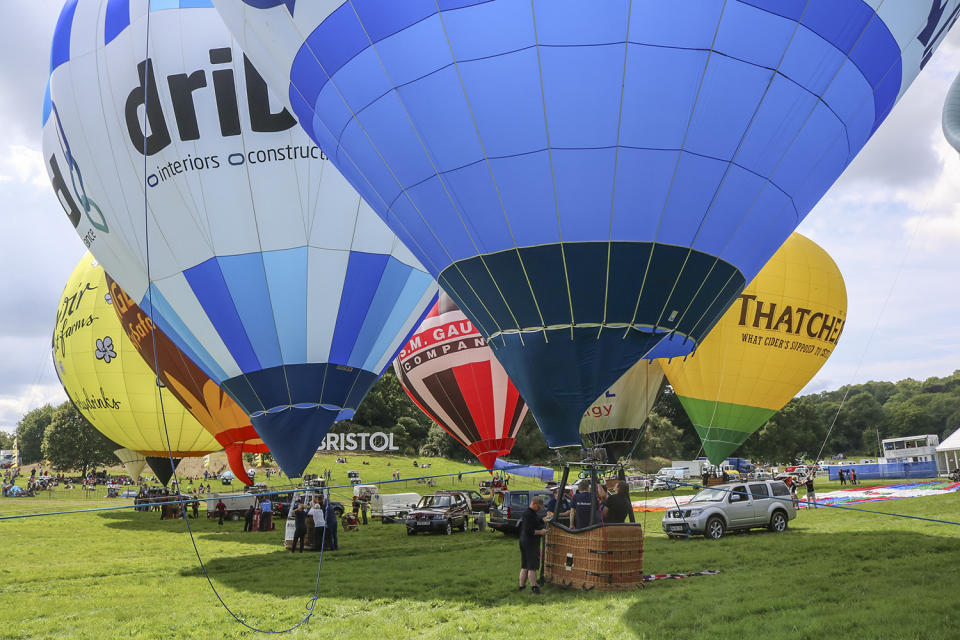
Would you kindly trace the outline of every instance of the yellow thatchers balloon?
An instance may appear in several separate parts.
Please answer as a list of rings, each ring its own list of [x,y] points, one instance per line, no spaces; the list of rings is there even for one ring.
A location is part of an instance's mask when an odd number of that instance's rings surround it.
[[[846,314],[847,298],[842,276],[832,258],[819,245],[794,232],[727,311],[693,355],[687,358],[661,362],[667,377],[700,435],[707,457],[715,464],[719,464],[807,384],[831,354],[842,332]]]
[[[102,433],[121,446],[148,456],[167,456],[168,444],[165,435],[155,375],[137,352],[124,331],[114,310],[102,267],[87,253],[78,264],[66,285],[60,302],[53,338],[53,352],[56,369],[67,394],[85,417]],[[163,405],[170,447],[175,457],[199,456],[221,449],[215,438],[164,388]]]

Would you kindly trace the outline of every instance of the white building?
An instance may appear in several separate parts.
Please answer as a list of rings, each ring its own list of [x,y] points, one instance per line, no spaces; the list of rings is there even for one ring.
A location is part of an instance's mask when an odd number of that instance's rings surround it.
[[[960,469],[960,429],[958,429],[944,440],[936,449],[936,456],[938,471],[939,475],[946,475]]]
[[[909,462],[922,462],[935,460],[939,437],[935,435],[923,435],[884,439],[882,443],[884,463]]]

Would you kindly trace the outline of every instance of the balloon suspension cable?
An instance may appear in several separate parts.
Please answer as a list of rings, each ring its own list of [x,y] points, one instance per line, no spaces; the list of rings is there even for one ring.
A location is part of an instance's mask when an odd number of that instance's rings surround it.
[[[219,602],[235,621],[254,632],[276,634],[290,632],[305,624],[313,615],[319,592],[320,576],[323,560],[323,542],[321,547],[313,596],[308,600],[304,617],[290,627],[279,630],[264,630],[249,624],[229,607],[214,585],[199,551],[197,543],[188,518],[182,518],[188,532],[196,558],[211,590]],[[147,107],[150,98],[149,93],[150,83],[146,81],[144,99],[145,107],[143,129],[143,189],[145,256],[147,284],[147,294],[151,313],[156,312],[153,305],[150,251],[149,207],[147,181],[148,172],[147,153]],[[178,501],[181,511],[185,513],[184,499],[179,490],[180,483],[177,474],[163,404],[163,396],[160,385],[160,365],[156,332],[160,329],[155,325],[151,338],[154,360],[154,372],[156,376],[156,392],[159,399],[160,412],[173,478],[178,488]],[[146,13],[145,59],[149,60],[151,9],[148,5]]]
[[[902,253],[901,258],[879,312],[876,316],[873,326],[856,367],[845,390],[841,400],[819,449],[815,461],[821,460],[823,452],[849,394],[853,382],[857,377],[878,330],[881,318],[887,310],[888,304],[897,285],[906,263],[907,259],[912,251],[913,245],[920,228],[923,215],[930,210],[930,203],[933,196],[931,192],[927,197],[925,204],[921,210],[922,214],[917,217],[911,233]]]

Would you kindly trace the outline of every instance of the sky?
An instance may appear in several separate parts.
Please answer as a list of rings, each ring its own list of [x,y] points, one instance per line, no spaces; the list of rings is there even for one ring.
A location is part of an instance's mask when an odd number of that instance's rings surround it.
[[[797,230],[824,246],[844,274],[848,296],[848,318],[832,357],[802,392],[810,393],[866,381],[945,376],[960,368],[958,252],[960,245],[960,156],[945,143],[940,128],[940,113],[947,89],[960,68],[960,27],[954,29],[883,125]],[[24,413],[45,403],[59,403],[66,399],[51,363],[50,342],[60,293],[84,249],[50,188],[40,150],[41,102],[48,73],[49,43],[62,0],[4,0],[0,9],[0,202],[7,203],[0,246],[0,320],[0,429],[13,430]]]

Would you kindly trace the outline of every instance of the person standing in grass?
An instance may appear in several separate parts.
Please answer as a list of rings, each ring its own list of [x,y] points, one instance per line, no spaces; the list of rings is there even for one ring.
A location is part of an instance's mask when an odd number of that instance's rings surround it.
[[[845,470],[841,468],[838,473],[840,484],[842,486],[846,485]]]
[[[261,514],[260,531],[268,531],[271,529],[272,519],[272,504],[269,497],[264,497],[261,503]]]
[[[219,499],[215,507],[215,510],[218,516],[218,526],[222,527],[226,511],[226,507],[222,500],[223,499]]]
[[[243,532],[253,531],[253,523],[255,508],[253,504],[250,504],[247,511],[245,513],[245,522]]]
[[[544,508],[544,500],[542,495],[535,495],[521,519],[519,543],[521,555],[521,568],[519,576],[519,585],[518,590],[523,590],[529,582],[532,592],[536,594],[541,593],[537,582],[537,572],[540,566],[540,536],[546,535],[547,530],[539,514]]]
[[[324,510],[322,502],[318,500],[313,503],[308,513],[313,519],[314,525],[313,551],[319,552],[322,548],[325,531],[325,525]]]
[[[326,548],[332,551],[338,550],[337,515],[331,500],[327,500],[325,512],[326,528]]]
[[[807,504],[808,508],[816,508],[816,499],[814,486],[813,475],[811,474],[807,476],[805,484],[806,488],[806,494]]]
[[[857,485],[858,483],[857,475],[855,469],[851,469],[850,471],[851,477],[851,482],[853,485]]]
[[[294,513],[295,525],[294,537],[291,548],[291,553],[295,552],[299,540],[300,552],[303,553],[304,541],[307,529],[306,524],[307,515],[302,504],[296,506]]]

